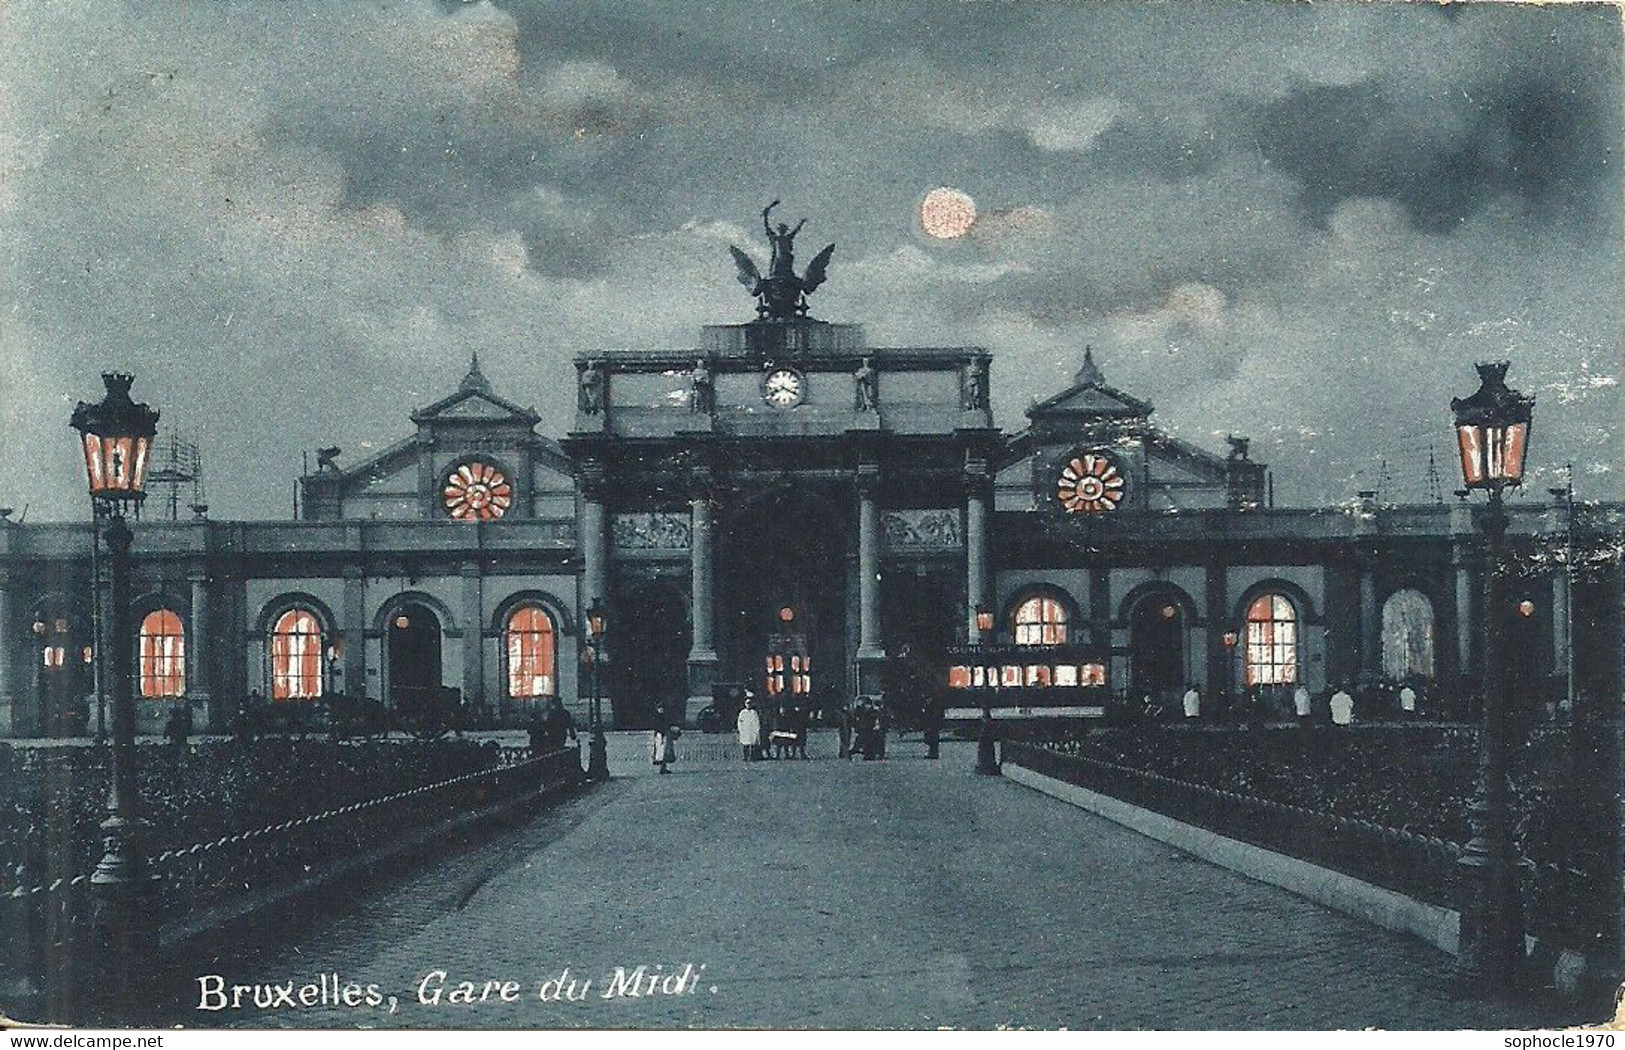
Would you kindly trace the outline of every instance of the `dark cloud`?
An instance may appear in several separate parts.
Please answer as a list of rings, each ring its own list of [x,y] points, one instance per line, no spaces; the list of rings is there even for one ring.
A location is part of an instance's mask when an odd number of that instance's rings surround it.
[[[759,251],[756,212],[773,196],[810,220],[805,237],[840,245],[819,313],[865,323],[877,343],[981,343],[993,348],[1001,422],[1019,427],[1026,402],[1065,383],[1092,342],[1114,381],[1155,401],[1164,420],[1195,440],[1251,429],[1276,466],[1278,496],[1306,501],[1338,498],[1355,485],[1357,450],[1383,447],[1391,413],[1428,422],[1470,380],[1472,359],[1507,355],[1542,402],[1541,456],[1582,459],[1582,491],[1618,494],[1620,30],[1614,9],[1571,5],[1173,4],[469,3],[410,0],[307,8],[267,3],[131,7],[109,1],[0,8],[0,31],[31,46],[0,54],[0,346],[8,366],[0,418],[11,443],[0,463],[0,501],[77,515],[65,414],[105,364],[132,366],[167,420],[199,433],[213,467],[211,501],[222,515],[281,513],[301,449],[335,442],[358,454],[405,434],[405,413],[449,390],[474,348],[505,395],[536,405],[555,434],[569,417],[568,355],[586,346],[681,346],[701,323],[750,317],[725,249],[730,242]],[[930,242],[914,223],[918,200],[938,184],[970,192],[983,217],[965,241]],[[248,449],[256,468],[231,470]]]

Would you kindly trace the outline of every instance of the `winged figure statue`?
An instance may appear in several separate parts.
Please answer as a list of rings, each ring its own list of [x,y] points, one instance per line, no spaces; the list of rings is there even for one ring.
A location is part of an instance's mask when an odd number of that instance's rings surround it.
[[[762,211],[763,228],[772,250],[768,274],[764,276],[750,255],[736,246],[728,246],[738,269],[737,280],[757,298],[758,319],[790,319],[807,316],[808,305],[805,297],[824,283],[835,246],[831,243],[818,253],[799,277],[794,271],[793,241],[805,223],[805,218],[793,228],[780,222],[775,229],[770,220],[771,211],[781,202],[775,200]]]

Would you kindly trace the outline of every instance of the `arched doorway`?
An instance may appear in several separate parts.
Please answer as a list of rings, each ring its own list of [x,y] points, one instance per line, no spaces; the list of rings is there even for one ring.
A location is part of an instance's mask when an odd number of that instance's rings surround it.
[[[738,683],[765,698],[771,680],[791,702],[816,710],[827,710],[845,699],[849,685],[847,661],[848,625],[848,568],[855,555],[855,531],[848,510],[850,497],[843,499],[838,487],[777,486],[729,506],[719,520],[718,597],[716,609],[717,639],[724,681]]]
[[[1186,624],[1183,606],[1169,594],[1151,594],[1143,597],[1133,605],[1130,620],[1130,684],[1135,695],[1148,694],[1158,701],[1167,700],[1182,692],[1187,677],[1185,649]]]
[[[391,706],[401,711],[419,711],[437,694],[441,686],[442,666],[442,634],[440,620],[425,604],[409,602],[400,605],[389,617],[385,627],[388,699]]]
[[[648,582],[631,585],[613,605],[607,631],[607,652],[616,688],[605,690],[610,696],[613,725],[617,728],[654,728],[656,712],[664,705],[673,705],[680,715],[688,693],[687,656],[690,645],[687,602],[673,583]]]

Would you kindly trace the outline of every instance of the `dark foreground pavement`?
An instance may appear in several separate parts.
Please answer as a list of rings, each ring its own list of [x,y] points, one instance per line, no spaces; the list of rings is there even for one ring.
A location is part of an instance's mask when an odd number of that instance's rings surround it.
[[[224,946],[197,970],[231,983],[306,983],[336,972],[339,984],[378,985],[380,1005],[255,1008],[186,1014],[174,1019],[186,1025],[477,1027],[728,1027],[1413,1028],[1522,1027],[1556,1020],[1530,1010],[1458,1000],[1448,986],[1448,958],[1415,941],[1374,928],[1205,863],[1003,779],[975,777],[969,745],[947,745],[942,762],[924,762],[918,742],[899,745],[885,763],[829,760],[833,740],[815,741],[822,760],[741,765],[724,739],[689,736],[685,761],[669,776],[648,775],[641,737],[617,737],[613,747],[617,779],[405,880],[396,881],[271,947]],[[695,976],[636,997],[612,975],[640,967],[648,974]],[[580,1000],[540,1002],[538,985],[567,971]],[[463,980],[489,992],[484,1002],[451,1003],[448,995]],[[434,970],[427,990],[442,992],[438,1006],[419,1003],[419,988]],[[517,1002],[503,1002],[500,982],[512,980]]]

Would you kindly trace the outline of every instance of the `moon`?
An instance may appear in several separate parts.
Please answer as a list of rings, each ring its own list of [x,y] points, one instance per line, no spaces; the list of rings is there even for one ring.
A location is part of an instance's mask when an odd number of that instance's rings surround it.
[[[977,217],[975,202],[969,195],[960,190],[948,187],[939,187],[928,192],[922,200],[919,209],[919,221],[925,233],[937,239],[956,239],[968,233],[976,221]]]

